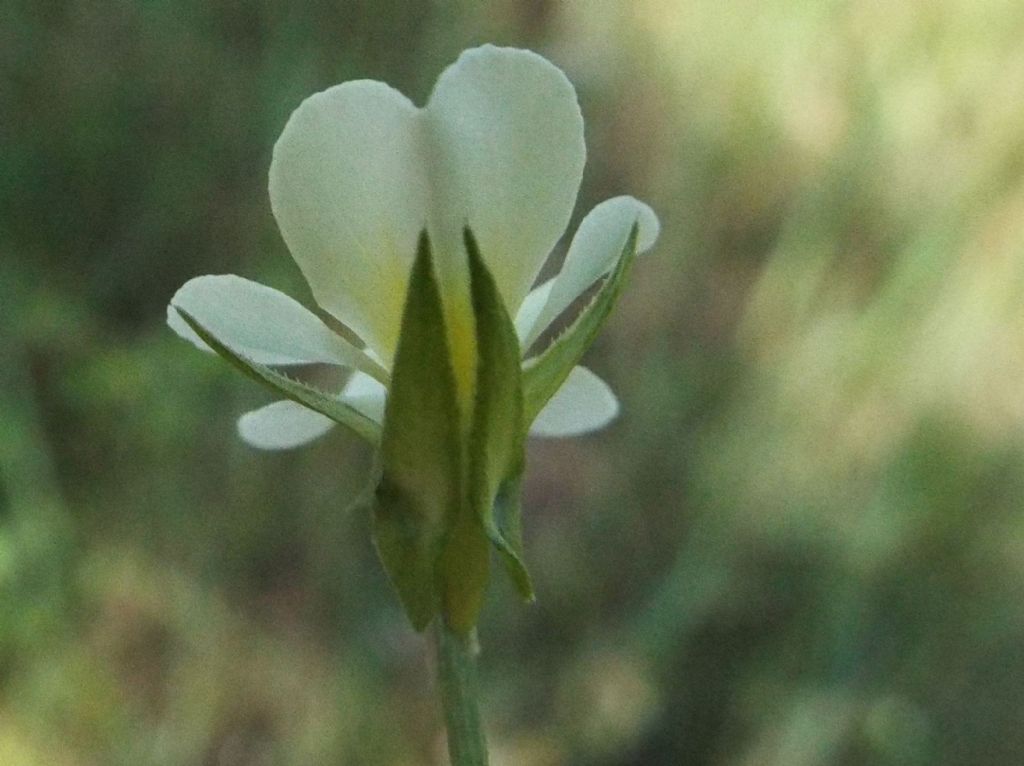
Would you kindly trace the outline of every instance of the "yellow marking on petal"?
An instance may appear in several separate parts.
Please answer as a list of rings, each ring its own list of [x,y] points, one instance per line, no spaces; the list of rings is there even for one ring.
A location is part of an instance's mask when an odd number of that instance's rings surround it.
[[[468,425],[471,419],[475,394],[476,364],[477,354],[475,332],[475,320],[468,299],[468,292],[456,296],[449,294],[450,301],[446,311],[452,366],[461,410],[464,416],[463,423]]]

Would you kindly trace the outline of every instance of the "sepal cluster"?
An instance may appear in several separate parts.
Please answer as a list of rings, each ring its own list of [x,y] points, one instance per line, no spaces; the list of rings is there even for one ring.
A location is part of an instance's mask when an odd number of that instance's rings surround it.
[[[524,466],[525,424],[519,346],[514,327],[470,230],[465,231],[477,355],[471,408],[460,405],[443,302],[428,236],[422,234],[411,274],[384,421],[379,460],[380,476],[373,502],[375,540],[384,565],[415,628],[422,631],[439,612],[453,630],[465,633],[475,625],[489,577],[491,544],[497,546],[524,598],[533,598],[532,586],[521,557],[518,494],[507,489],[519,483]]]
[[[380,478],[373,498],[375,539],[383,563],[415,628],[422,631],[439,613],[452,629],[465,633],[475,626],[487,585],[493,545],[523,600],[534,600],[532,581],[523,561],[520,500],[528,425],[559,388],[592,342],[616,300],[636,251],[637,227],[633,225],[618,264],[578,318],[540,354],[523,367],[517,333],[470,228],[464,232],[475,333],[476,365],[471,408],[460,407],[442,296],[427,235],[421,237],[409,284],[384,423],[379,462]]]

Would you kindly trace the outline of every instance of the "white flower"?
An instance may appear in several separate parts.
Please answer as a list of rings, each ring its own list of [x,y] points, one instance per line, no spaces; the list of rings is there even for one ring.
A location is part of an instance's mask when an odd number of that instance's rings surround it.
[[[241,357],[272,368],[321,362],[355,370],[338,398],[374,423],[381,424],[410,272],[421,231],[428,231],[443,300],[456,382],[463,397],[471,396],[475,354],[463,228],[472,230],[525,350],[577,297],[614,268],[635,223],[638,251],[648,250],[658,235],[658,220],[648,206],[630,197],[617,197],[595,207],[576,231],[560,274],[533,288],[540,269],[562,235],[572,214],[584,164],[583,124],[574,89],[559,69],[533,52],[487,46],[464,52],[440,77],[427,105],[421,109],[386,84],[366,80],[347,82],[310,97],[292,115],[274,149],[269,186],[273,211],[285,240],[321,308],[354,332],[365,346],[353,345],[293,299],[271,288],[231,275],[192,278],[175,294],[168,309],[168,325],[201,348],[210,349],[178,312],[185,312],[218,343]],[[608,386],[589,370],[576,366],[533,423],[531,433],[550,437],[576,434],[602,427],[614,417],[619,406]],[[329,417],[288,399],[242,415],[238,423],[241,436],[253,446],[270,449],[294,447],[319,437],[336,423]]]

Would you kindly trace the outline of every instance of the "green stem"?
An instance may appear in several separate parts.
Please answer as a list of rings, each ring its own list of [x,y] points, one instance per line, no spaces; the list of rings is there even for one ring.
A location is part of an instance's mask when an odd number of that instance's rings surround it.
[[[452,766],[487,766],[488,760],[485,738],[480,718],[477,700],[476,665],[475,657],[477,650],[475,631],[467,636],[461,636],[451,631],[441,615],[434,620],[434,633],[440,693],[446,723],[448,747]]]

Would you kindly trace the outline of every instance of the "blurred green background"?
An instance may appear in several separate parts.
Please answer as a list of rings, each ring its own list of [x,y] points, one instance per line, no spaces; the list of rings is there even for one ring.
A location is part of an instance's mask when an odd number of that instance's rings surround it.
[[[527,551],[540,601],[526,608],[499,576],[482,620],[484,704],[497,766],[672,764],[731,766],[1024,764],[1024,5],[1017,0],[734,0],[532,1],[0,0],[0,762],[6,766],[210,766],[445,763],[425,649],[407,625],[375,559],[366,516],[344,513],[369,468],[369,452],[339,431],[296,453],[257,453],[235,438],[235,417],[269,399],[257,386],[179,340],[163,325],[166,301],[194,274],[236,272],[312,301],[271,217],[265,186],[271,148],[290,111],[308,94],[349,78],[386,79],[422,104],[437,73],[464,48],[486,41],[534,48],[562,67],[579,89],[590,156],[575,220],[603,197],[629,192],[653,204],[664,230],[655,254],[640,261],[622,303],[587,361],[618,390],[624,415],[598,436],[531,444],[526,503]]]

